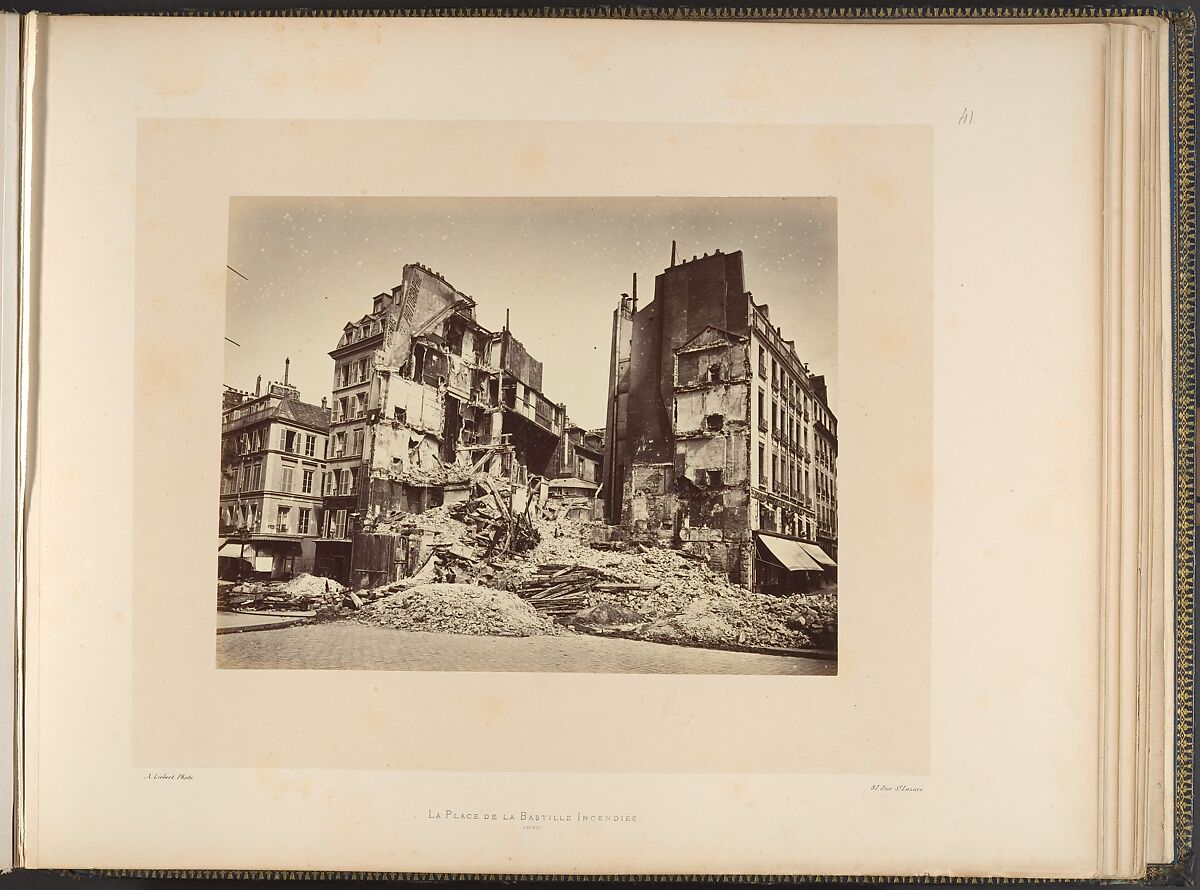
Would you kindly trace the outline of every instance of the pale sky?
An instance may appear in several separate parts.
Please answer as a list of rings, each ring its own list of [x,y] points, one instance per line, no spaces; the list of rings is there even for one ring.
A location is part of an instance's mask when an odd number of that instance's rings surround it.
[[[512,332],[544,366],[543,388],[548,399],[566,403],[570,420],[588,429],[604,426],[612,311],[638,272],[639,309],[653,298],[655,276],[669,265],[672,238],[677,241],[680,260],[706,253],[744,251],[745,284],[758,303],[769,303],[771,317],[813,373],[826,375],[835,415],[837,411],[836,284],[836,201],[831,198],[245,198],[230,201],[229,265],[247,279],[228,271],[226,335],[241,346],[225,343],[225,384],[252,391],[258,373],[267,381],[282,379],[285,356],[291,358],[290,381],[299,387],[303,400],[317,405],[333,386],[333,362],[326,354],[335,347],[345,323],[369,313],[373,296],[399,284],[405,263],[420,262],[475,299],[478,322],[490,330],[501,330],[508,308]]]

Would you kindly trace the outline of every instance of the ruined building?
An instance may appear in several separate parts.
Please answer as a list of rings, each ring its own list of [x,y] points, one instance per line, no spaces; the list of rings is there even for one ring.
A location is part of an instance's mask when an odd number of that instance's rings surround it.
[[[219,508],[219,571],[222,577],[281,578],[313,569],[325,463],[329,417],[327,408],[301,402],[299,390],[288,383],[287,369],[282,383],[272,382],[263,394],[260,377],[253,394],[227,387],[223,395],[221,446],[221,484]]]
[[[438,274],[418,264],[405,265],[399,286],[374,297],[370,313],[345,325],[336,347],[329,354],[334,363],[328,475],[325,489],[322,539],[319,543],[317,571],[351,584],[364,558],[364,546],[355,553],[354,540],[383,512],[417,513],[466,496],[473,472],[486,472],[524,483],[531,474],[544,475],[555,457],[563,431],[565,408],[546,399],[542,391],[542,366],[508,330],[489,332],[476,321],[474,299],[456,289]]]
[[[757,304],[745,288],[742,253],[718,253],[672,265],[655,278],[654,298],[639,309],[635,276],[633,295],[623,295],[613,317],[603,479],[605,518],[629,538],[678,547],[701,557],[732,580],[762,591],[784,593],[827,585],[835,579],[837,546],[836,491],[837,428],[823,377],[813,375],[797,356],[793,345],[770,320],[768,306]]]
[[[597,498],[601,485],[604,444],[604,430],[587,430],[567,419],[555,456],[548,469],[550,497],[565,504],[567,515],[573,518],[602,519],[603,511]]]

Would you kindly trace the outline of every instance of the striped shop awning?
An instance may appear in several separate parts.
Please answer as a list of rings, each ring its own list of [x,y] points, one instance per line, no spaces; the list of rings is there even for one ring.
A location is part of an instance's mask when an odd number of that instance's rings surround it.
[[[835,568],[838,564],[819,546],[812,543],[800,542],[801,545],[812,558],[823,566],[829,568]]]
[[[822,572],[824,568],[806,551],[801,542],[789,538],[777,537],[769,535],[758,535],[758,540],[779,562],[783,567],[791,571]]]

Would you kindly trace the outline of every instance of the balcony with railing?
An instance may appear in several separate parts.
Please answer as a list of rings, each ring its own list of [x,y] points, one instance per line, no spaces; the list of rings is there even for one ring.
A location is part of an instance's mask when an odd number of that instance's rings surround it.
[[[222,433],[254,424],[272,415],[276,407],[276,399],[266,399],[249,406],[239,406],[225,413],[222,419]]]
[[[543,429],[556,436],[562,435],[562,425],[557,408],[547,400],[533,392],[532,398],[517,399],[515,390],[509,389],[504,394],[503,405],[514,413],[534,423]]]

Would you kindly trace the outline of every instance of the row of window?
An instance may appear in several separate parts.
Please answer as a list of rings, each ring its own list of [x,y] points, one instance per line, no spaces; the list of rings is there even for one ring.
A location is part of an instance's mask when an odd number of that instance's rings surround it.
[[[812,539],[819,533],[835,537],[837,533],[836,512],[828,508],[818,508],[815,522],[803,514],[770,505],[766,503],[759,503],[759,529],[793,535],[798,537]]]
[[[819,462],[826,465],[832,465],[832,450],[827,440],[819,436],[814,436],[814,451]]]
[[[341,339],[339,346],[341,346],[367,338],[381,332],[382,328],[378,319],[359,326],[350,326]]]
[[[817,399],[811,399],[801,385],[788,373],[788,369],[779,363],[773,355],[769,359],[771,385],[773,390],[782,390],[787,400],[801,405],[804,414],[808,415],[810,411],[810,403],[815,409]],[[758,373],[763,380],[767,379],[768,358],[766,348],[760,345],[758,349]]]
[[[355,494],[359,467],[333,470],[324,474],[317,469],[285,464],[281,467],[277,490],[288,493],[313,494],[319,492],[326,496]],[[227,495],[260,490],[265,487],[265,472],[261,462],[254,462],[222,476],[221,495]]]
[[[801,513],[786,509],[773,507],[769,504],[759,502],[759,530],[773,531],[811,540],[816,537],[816,525],[811,518]]]
[[[277,508],[273,523],[268,523],[266,530],[261,527],[257,502],[239,506],[230,506],[225,509],[225,520],[228,525],[260,532],[265,531],[277,534],[293,534],[306,535],[315,532],[316,526],[313,520],[313,509],[306,507],[295,508],[282,505]]]
[[[830,508],[820,506],[816,509],[819,529],[828,532],[832,536],[836,536],[837,529],[836,512]]]
[[[316,510],[306,507],[278,506],[274,515],[264,528],[261,520],[268,518],[260,516],[257,502],[238,507],[230,506],[225,509],[224,516],[225,523],[232,528],[241,528],[260,533],[311,535],[320,535],[326,538],[344,538],[348,530],[348,511],[344,509],[338,510],[325,510],[320,521],[316,519]]]
[[[799,382],[787,373],[787,368],[779,364],[773,354],[769,360],[771,384],[773,391],[782,391],[787,401],[801,406],[805,419],[811,417],[833,432],[834,426],[832,416],[818,398],[810,397]],[[765,347],[760,345],[758,349],[758,374],[763,380],[767,378],[768,359]],[[760,409],[760,417],[765,413]]]
[[[332,458],[336,459],[348,456],[357,456],[362,455],[364,446],[365,430],[361,428],[350,431],[349,439],[346,431],[337,432],[333,434],[333,441]],[[350,445],[349,451],[347,451],[347,444],[348,440]]]
[[[342,510],[332,511],[328,510],[324,512],[324,524],[322,536],[328,538],[344,538],[347,534],[347,527],[348,519],[347,510]]]
[[[810,482],[809,471],[794,458],[786,454],[781,454],[772,450],[770,462],[771,471],[770,480],[767,476],[767,462],[766,447],[764,443],[759,443],[758,451],[759,484],[761,488],[770,488],[805,499],[810,498]]]
[[[259,490],[268,486],[263,461],[256,461],[222,475],[221,491],[222,495]],[[291,493],[312,494],[318,490],[321,482],[318,476],[319,471],[314,468],[298,468],[295,463],[281,466],[278,490]]]
[[[367,410],[368,393],[360,392],[351,397],[350,396],[339,398],[335,403],[331,422],[338,423],[365,417]]]
[[[786,403],[781,405],[778,399],[771,398],[771,429],[777,431],[782,439],[791,447],[808,449],[808,428],[801,420],[801,416],[789,408]],[[766,392],[761,386],[758,390],[758,422],[760,430],[767,431]]]
[[[358,474],[358,467],[353,467],[346,469],[335,469],[326,474],[324,496],[346,496],[355,494]]]
[[[816,490],[818,496],[832,501],[837,499],[834,487],[830,483],[830,479],[821,473],[816,474]]]
[[[302,454],[309,457],[316,457],[319,444],[324,458],[325,441],[318,442],[318,436],[314,434],[307,434],[281,427],[276,446],[281,450],[289,453]],[[239,435],[237,451],[240,455],[264,450],[269,444],[267,428],[263,427],[250,432],[244,432]]]
[[[370,357],[338,364],[335,368],[335,379],[334,388],[340,388],[367,381],[370,377],[371,367]]]

